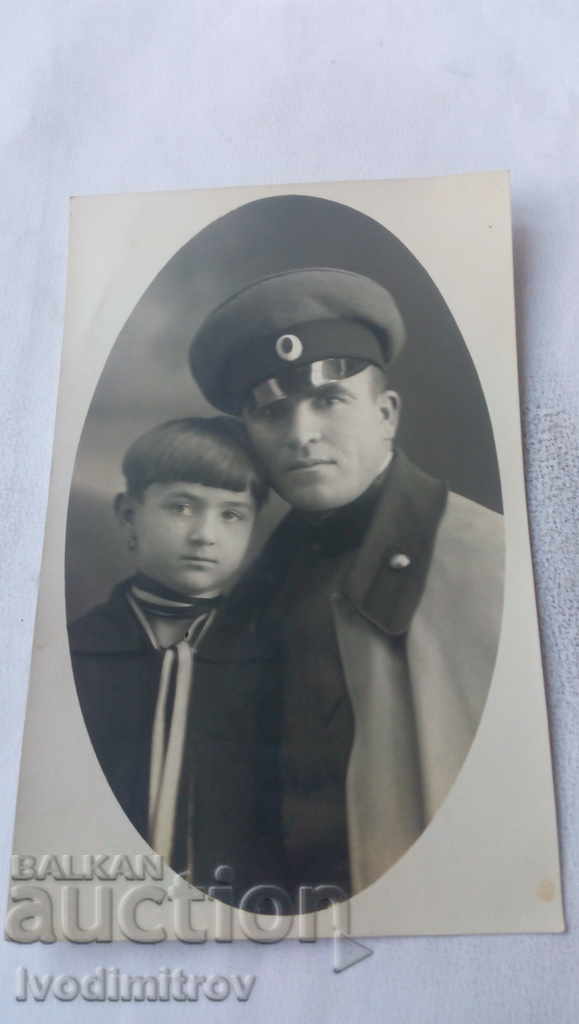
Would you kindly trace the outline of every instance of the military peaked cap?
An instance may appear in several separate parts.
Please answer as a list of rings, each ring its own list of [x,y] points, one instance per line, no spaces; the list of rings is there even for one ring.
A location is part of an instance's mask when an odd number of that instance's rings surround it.
[[[405,327],[394,298],[384,287],[364,275],[341,269],[315,267],[287,271],[263,278],[246,286],[213,310],[202,323],[194,337],[190,357],[191,371],[205,396],[217,409],[237,415],[248,403],[266,404],[302,388],[310,388],[351,375],[370,363],[386,367],[399,352],[405,340]]]

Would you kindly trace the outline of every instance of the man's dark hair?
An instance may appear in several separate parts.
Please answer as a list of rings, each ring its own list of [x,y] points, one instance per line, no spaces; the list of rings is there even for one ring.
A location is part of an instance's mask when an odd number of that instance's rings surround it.
[[[141,500],[147,487],[155,483],[167,483],[182,481],[243,493],[248,487],[259,509],[267,499],[268,487],[264,475],[254,455],[243,423],[226,416],[217,416],[212,418],[188,418],[171,420],[157,426],[140,436],[128,449],[123,459],[122,470],[126,480],[127,491],[131,496]]]

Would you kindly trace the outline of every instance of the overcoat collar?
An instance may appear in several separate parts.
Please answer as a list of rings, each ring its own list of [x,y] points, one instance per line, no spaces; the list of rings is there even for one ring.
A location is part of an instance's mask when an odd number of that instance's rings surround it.
[[[342,582],[340,592],[363,616],[388,635],[402,635],[407,631],[425,586],[437,529],[446,505],[447,484],[432,477],[414,465],[401,451],[397,451],[385,474],[368,527]],[[272,627],[276,596],[281,588],[304,535],[302,518],[293,510],[277,527],[255,565],[238,587],[232,604],[241,613],[263,615],[268,627]]]
[[[428,475],[413,464],[402,452],[398,451],[387,472],[369,529],[344,581],[343,593],[370,622],[389,635],[402,635],[407,631],[423,592],[430,564],[437,529],[446,505],[447,487],[443,482]]]

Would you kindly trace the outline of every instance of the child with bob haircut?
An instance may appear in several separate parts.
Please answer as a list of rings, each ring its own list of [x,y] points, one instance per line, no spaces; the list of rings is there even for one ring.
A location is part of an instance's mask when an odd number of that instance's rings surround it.
[[[225,594],[242,569],[258,514],[267,497],[267,485],[239,421],[219,416],[171,420],[147,431],[129,447],[122,464],[127,489],[115,499],[115,511],[134,560],[135,574],[115,586],[109,599],[70,625],[70,648],[77,691],[84,719],[99,762],[119,803],[135,827],[175,870],[200,885],[211,884],[216,866],[228,864],[239,887],[252,881],[259,855],[259,801],[256,775],[264,733],[260,713],[267,703],[264,689],[271,685],[268,660],[247,623],[229,614]]]

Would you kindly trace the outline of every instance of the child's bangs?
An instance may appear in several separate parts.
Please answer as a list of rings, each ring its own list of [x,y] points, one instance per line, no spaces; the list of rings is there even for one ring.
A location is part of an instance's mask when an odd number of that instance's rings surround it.
[[[207,436],[196,438],[189,436],[183,436],[160,457],[156,478],[159,482],[180,480],[204,485],[210,487],[237,492],[243,492],[256,482],[256,475],[252,465],[239,445],[233,448],[231,444],[224,444],[219,438]]]
[[[239,493],[249,489],[259,507],[267,497],[267,485],[251,451],[243,425],[227,417],[198,418],[170,421],[160,425],[138,438],[129,449],[123,462],[123,470],[129,492],[141,498],[147,487],[155,483],[184,481]]]

